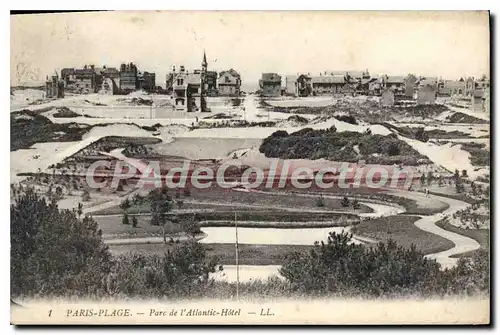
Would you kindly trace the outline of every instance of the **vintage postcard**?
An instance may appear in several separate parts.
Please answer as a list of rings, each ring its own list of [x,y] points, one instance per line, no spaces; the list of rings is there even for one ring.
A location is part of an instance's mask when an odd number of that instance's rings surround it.
[[[337,325],[374,324],[490,324],[490,19],[488,11],[409,12],[285,11],[118,11],[102,12],[11,15],[10,121],[11,201],[10,247],[11,323],[16,325],[121,324],[314,324]]]

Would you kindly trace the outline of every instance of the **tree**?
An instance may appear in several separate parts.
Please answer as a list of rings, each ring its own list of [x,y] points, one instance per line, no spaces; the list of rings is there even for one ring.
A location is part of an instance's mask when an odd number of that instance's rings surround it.
[[[122,224],[127,225],[131,224],[130,223],[129,220],[128,215],[126,212],[123,216],[122,220]]]
[[[415,133],[415,139],[420,141],[422,142],[426,142],[429,140],[429,136],[428,135],[425,131],[423,127],[418,127]]]
[[[116,292],[128,296],[140,295],[153,297],[158,296],[167,297],[171,299],[186,298],[200,298],[206,295],[214,281],[209,275],[217,271],[217,263],[215,259],[207,257],[204,246],[193,240],[184,243],[174,244],[161,256],[156,255],[138,254],[121,255],[117,259],[116,276],[119,280],[116,285]]]
[[[443,177],[441,176],[439,176],[438,181],[438,185],[440,188],[443,184]]]
[[[376,247],[368,248],[357,244],[351,243],[352,235],[344,232],[340,234],[331,232],[326,242],[316,243],[310,252],[292,252],[285,257],[285,261],[279,273],[289,282],[292,291],[314,295],[319,294],[363,295],[378,296],[396,296],[403,293],[410,294],[414,292],[425,293],[427,289],[433,294],[431,286],[439,275],[439,264],[434,260],[427,259],[414,246],[405,250],[390,239],[387,244],[379,243]]]
[[[316,207],[324,207],[325,205],[324,199],[322,195],[320,197],[316,198],[315,203]]]
[[[460,193],[459,194],[464,192],[465,191],[465,187],[464,186],[461,179],[460,178],[455,181],[456,191],[456,193]]]
[[[13,296],[24,295],[30,297],[36,296],[89,295],[99,294],[103,277],[109,273],[111,266],[111,256],[107,247],[102,240],[101,233],[96,222],[92,218],[87,216],[82,220],[78,220],[74,212],[67,210],[59,210],[56,204],[49,204],[31,188],[24,193],[15,198],[11,208],[11,292]]]
[[[82,203],[78,203],[78,210],[77,208],[78,219],[80,219],[80,218],[83,213],[83,205]]]
[[[432,171],[428,171],[427,176],[427,184],[430,185],[431,185],[434,179],[434,177]]]
[[[151,215],[151,224],[159,226],[159,225],[164,226],[166,222],[167,213],[171,211],[172,207],[172,200],[170,196],[166,192],[167,188],[161,190],[155,189],[150,192],[148,196],[150,201]]]
[[[138,223],[137,216],[133,215],[135,216],[132,216],[132,225],[134,228],[138,226]]]
[[[82,201],[86,202],[89,201],[90,201],[91,197],[90,198],[90,194],[88,190],[84,190],[82,196]]]
[[[348,198],[345,196],[344,196],[341,202],[341,206],[344,207],[349,207],[350,202]]]
[[[131,207],[131,203],[128,197],[124,199],[120,204],[120,208],[125,212],[127,212],[127,210]]]
[[[180,225],[181,225],[183,231],[193,238],[202,231],[200,231],[200,230],[198,217],[194,214],[187,217],[185,217],[180,221]]]
[[[424,173],[422,173],[420,179],[421,186],[424,186],[426,181],[426,178]]]

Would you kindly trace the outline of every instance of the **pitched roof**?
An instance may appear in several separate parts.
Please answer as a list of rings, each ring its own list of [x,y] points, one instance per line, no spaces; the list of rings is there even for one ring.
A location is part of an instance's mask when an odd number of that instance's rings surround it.
[[[201,74],[190,73],[185,75],[186,83],[192,85],[201,85]]]
[[[362,78],[364,73],[363,71],[347,71],[347,74],[353,78]]]
[[[420,79],[419,85],[421,86],[425,86],[430,85],[428,86],[433,86],[437,84],[437,81],[435,81],[432,79],[422,79],[421,81]]]
[[[275,73],[262,73],[262,81],[273,82],[281,82],[281,77],[279,74]]]
[[[345,77],[343,76],[338,75],[336,76],[316,76],[312,77],[312,83],[332,83],[330,84],[337,83],[345,83]]]
[[[231,68],[231,69],[223,71],[222,70],[219,74],[219,78],[223,76],[227,73],[231,74],[231,75],[239,78],[240,76],[240,74],[235,70]]]
[[[386,81],[388,83],[404,83],[406,77],[404,76],[387,76]]]
[[[328,74],[334,76],[338,75],[342,75],[342,76],[346,75],[347,71],[324,71]]]

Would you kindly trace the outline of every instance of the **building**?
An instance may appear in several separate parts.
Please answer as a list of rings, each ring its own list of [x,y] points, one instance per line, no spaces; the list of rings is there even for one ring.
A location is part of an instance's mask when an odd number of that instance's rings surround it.
[[[462,79],[457,81],[455,80],[440,80],[438,83],[438,95],[442,96],[446,96],[465,95],[466,91],[466,84],[465,80]]]
[[[233,69],[230,69],[226,71],[220,71],[218,79],[218,96],[230,96],[235,97],[240,95],[241,79],[240,74]]]
[[[339,93],[343,93],[345,91],[345,87],[347,83],[346,77],[341,75],[328,75],[326,76],[315,76],[311,78],[312,88],[312,92],[314,96],[323,95],[331,95]]]
[[[141,73],[139,72],[137,76],[138,85],[138,89],[144,90],[148,92],[154,92],[156,88],[155,73],[145,72]]]
[[[393,106],[395,102],[395,94],[392,88],[385,88],[381,94],[380,101],[380,105],[386,107]]]
[[[216,96],[218,95],[218,91],[217,84],[218,75],[217,71],[207,71],[206,76],[206,85],[205,89],[206,89],[207,96]]]
[[[96,78],[97,91],[102,94],[116,94],[119,92],[120,82],[120,73],[116,68],[112,67],[108,67],[105,65],[101,68],[95,68]]]
[[[181,64],[179,72],[175,72],[175,66],[173,69],[172,98],[174,101],[174,108],[179,111],[194,112],[203,112],[207,111],[206,102],[206,94],[205,87],[209,87],[206,83],[207,65],[206,56],[204,53],[202,64],[202,70],[195,70],[190,73]]]
[[[469,77],[465,80],[466,86],[465,91],[465,95],[471,97],[473,96],[475,88],[475,81],[473,77]]]
[[[410,74],[405,78],[404,83],[404,94],[406,97],[410,97],[413,98],[416,91],[418,80],[418,79],[415,75],[411,74]]]
[[[299,96],[297,78],[298,80],[299,75],[298,74],[296,75],[289,75],[285,76],[285,95],[291,96],[295,96],[295,97]]]
[[[262,73],[262,77],[259,81],[259,85],[261,92],[261,96],[266,97],[277,97],[281,95],[281,75],[274,73]]]
[[[119,73],[120,79],[120,92],[125,93],[130,92],[136,90],[138,87],[138,70],[136,65],[132,63],[126,64],[121,64]]]
[[[475,90],[472,97],[471,98],[471,103],[472,109],[473,111],[488,112],[489,110],[489,94],[488,90],[484,88],[480,88]]]
[[[64,98],[64,82],[63,80],[59,80],[59,75],[58,77],[57,73],[54,75],[49,79],[48,75],[46,78],[45,87],[45,96],[48,98]]]
[[[383,85],[382,78],[378,77],[371,77],[368,83],[368,95],[379,96],[380,96],[383,90]]]
[[[297,81],[297,88],[298,96],[302,97],[311,96],[313,91],[312,86],[312,79],[310,75],[309,74],[302,74],[298,76]]]
[[[407,79],[403,76],[388,76],[386,75],[381,77],[382,87],[382,89],[389,89],[393,90],[394,94],[397,95],[401,95],[405,94],[405,79]]]
[[[94,65],[84,65],[84,68],[65,68],[61,70],[61,79],[64,83],[65,91],[76,93],[84,94],[89,93],[96,93],[100,84],[100,79],[96,72]]]
[[[425,80],[420,82],[418,89],[417,96],[417,103],[418,105],[422,105],[435,104],[436,100],[437,90],[437,85],[435,84],[431,81],[425,81]]]

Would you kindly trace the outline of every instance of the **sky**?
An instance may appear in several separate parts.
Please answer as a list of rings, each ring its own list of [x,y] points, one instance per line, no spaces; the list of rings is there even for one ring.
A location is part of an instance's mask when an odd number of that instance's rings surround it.
[[[384,12],[282,11],[269,12],[257,11],[244,12],[202,11],[119,11],[115,12],[21,15],[11,16],[11,86],[42,84],[46,76],[66,67],[81,67],[85,64],[104,65],[118,67],[123,62],[135,62],[142,71],[156,72],[157,85],[165,86],[165,76],[173,67],[183,65],[188,69],[200,68],[203,52],[206,52],[209,70],[235,69],[242,75],[243,87],[256,88],[262,72],[275,72],[282,75],[302,73],[318,74],[328,70],[369,70],[371,74],[405,75],[409,73],[455,79],[465,76],[489,75],[489,18],[487,12]]]

